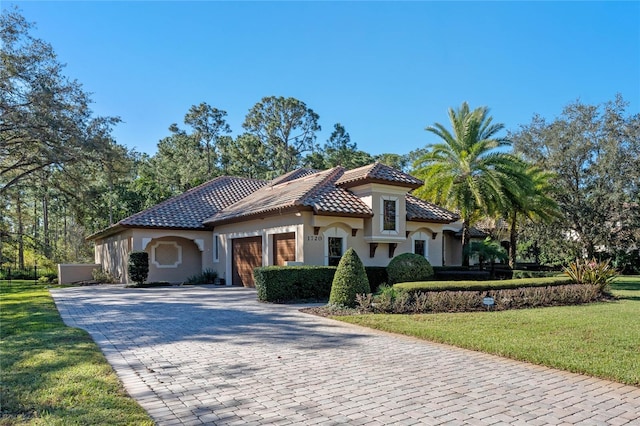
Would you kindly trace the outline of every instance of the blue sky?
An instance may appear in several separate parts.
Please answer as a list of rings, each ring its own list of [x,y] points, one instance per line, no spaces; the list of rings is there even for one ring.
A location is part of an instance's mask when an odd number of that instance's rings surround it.
[[[628,113],[640,111],[640,2],[145,2],[2,2],[3,9],[17,4],[26,18],[38,25],[32,34],[52,44],[61,62],[67,64],[66,75],[78,80],[92,96],[95,114],[119,116],[124,120],[113,132],[118,142],[142,152],[154,154],[158,140],[168,135],[168,125],[181,122],[190,106],[204,101],[227,112],[234,136],[242,132],[241,125],[248,110],[264,96],[296,97],[319,114],[322,129],[316,142],[324,144],[336,122],[342,123],[360,149],[376,154],[387,152],[403,154],[436,141],[423,128],[436,122],[447,123],[447,110],[467,100],[471,107],[488,106],[495,120],[512,130],[530,122],[535,112],[550,120],[559,115],[564,105],[576,100],[594,104],[611,100],[620,92],[629,103]]]

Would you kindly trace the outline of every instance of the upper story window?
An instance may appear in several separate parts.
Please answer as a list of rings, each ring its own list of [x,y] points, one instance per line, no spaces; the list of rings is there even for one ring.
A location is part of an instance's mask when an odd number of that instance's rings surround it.
[[[398,197],[391,197],[383,196],[381,202],[382,200],[382,223],[381,230],[382,232],[397,233],[399,229],[398,214]]]

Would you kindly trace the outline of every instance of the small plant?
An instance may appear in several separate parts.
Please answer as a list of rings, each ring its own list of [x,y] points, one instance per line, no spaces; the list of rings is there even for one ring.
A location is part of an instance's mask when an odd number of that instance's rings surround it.
[[[114,283],[116,282],[116,278],[109,272],[101,269],[94,269],[92,272],[92,276],[94,280],[100,283],[108,283],[106,284]]]
[[[370,288],[368,279],[362,262],[353,248],[349,248],[340,260],[333,279],[329,301],[329,305],[351,307],[355,307],[356,303],[356,295],[370,293]]]
[[[493,266],[496,260],[503,261],[508,259],[508,255],[505,249],[501,246],[499,242],[488,237],[482,241],[472,241],[467,248],[465,246],[465,254],[472,256],[478,256],[479,267],[480,271],[484,269],[484,263],[487,261]]]
[[[405,253],[393,258],[387,267],[388,278],[390,284],[405,282],[426,281],[430,279],[434,276],[433,268],[427,259],[420,255],[411,253]]]
[[[217,277],[218,276],[216,271],[211,269],[205,269],[202,273],[192,276],[188,277],[185,283],[190,285],[199,284],[213,284]]]
[[[599,290],[604,293],[609,293],[609,285],[613,279],[617,276],[617,272],[612,266],[611,268],[608,258],[605,262],[600,262],[595,259],[589,260],[591,261],[577,259],[576,261],[571,263],[564,269],[564,273],[572,279],[576,284],[588,284],[598,286]]]
[[[149,270],[149,262],[148,253],[144,251],[137,251],[129,253],[128,266],[128,270],[129,278],[138,285],[142,285],[147,279]]]

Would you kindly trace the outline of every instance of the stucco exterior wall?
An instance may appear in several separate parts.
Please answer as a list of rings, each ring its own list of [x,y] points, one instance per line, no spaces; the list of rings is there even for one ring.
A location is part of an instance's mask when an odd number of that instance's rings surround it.
[[[174,236],[166,236],[168,237],[155,238],[150,241],[145,250],[149,255],[149,269],[148,282],[157,282],[164,281],[174,283],[181,283],[191,276],[196,275],[202,272],[202,254],[193,240]]]
[[[95,264],[58,264],[58,284],[65,284],[74,283],[82,281],[89,281],[93,279],[93,271],[101,268],[101,265]]]
[[[301,212],[269,217],[242,222],[216,226],[213,232],[213,241],[218,241],[218,258],[213,263],[213,268],[218,272],[218,276],[225,279],[226,283],[229,284],[232,271],[231,255],[232,239],[239,238],[261,236],[263,253],[262,266],[273,265],[273,235],[292,232],[296,233],[296,262],[306,263],[303,249],[304,245],[303,241],[305,216],[311,215],[309,212]]]
[[[133,230],[125,230],[123,232],[94,241],[94,245],[95,263],[100,265],[104,271],[110,273],[118,282],[123,283],[128,282],[127,265],[128,253],[132,250],[133,244]]]
[[[190,245],[183,241],[179,245],[184,247],[183,256],[188,256],[190,260],[183,260],[182,269],[186,270],[189,276],[199,273],[208,268],[214,270],[213,259],[213,234],[207,230],[200,231],[184,230],[132,228],[124,230],[116,234],[94,241],[95,262],[103,266],[104,270],[114,275],[119,282],[126,283],[130,281],[127,274],[127,268],[128,254],[132,251],[146,251],[151,254],[151,246],[158,241],[166,241],[167,237],[173,237],[177,241],[184,239],[188,241]],[[180,282],[184,281],[183,274],[167,270],[171,268],[159,268],[153,264],[150,255],[150,268],[149,281],[159,281]]]

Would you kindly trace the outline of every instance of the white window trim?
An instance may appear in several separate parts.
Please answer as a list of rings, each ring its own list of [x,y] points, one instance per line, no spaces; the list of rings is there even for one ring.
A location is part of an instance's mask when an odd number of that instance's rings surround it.
[[[381,196],[380,205],[380,233],[384,235],[399,235],[399,215],[400,217],[399,210],[399,198],[392,196]],[[391,201],[395,201],[395,230],[385,230],[384,227],[384,200]]]
[[[342,238],[342,254],[343,256],[347,249],[347,241],[348,233],[341,228],[337,227],[331,227],[323,232],[324,248],[324,265],[327,266],[329,265],[329,238]]]
[[[152,262],[157,268],[162,269],[167,269],[171,268],[174,269],[178,267],[182,262],[182,247],[174,241],[159,241],[152,245],[151,250],[152,258]],[[161,245],[171,245],[177,248],[178,254],[178,258],[176,262],[170,265],[159,264],[156,258],[156,249]]]
[[[411,236],[412,246],[412,253],[416,254],[415,253],[415,241],[418,240],[424,240],[425,242],[425,251],[424,256],[428,261],[429,257],[429,241],[431,240],[431,236],[429,236],[425,232],[419,231],[420,232],[416,232]]]

